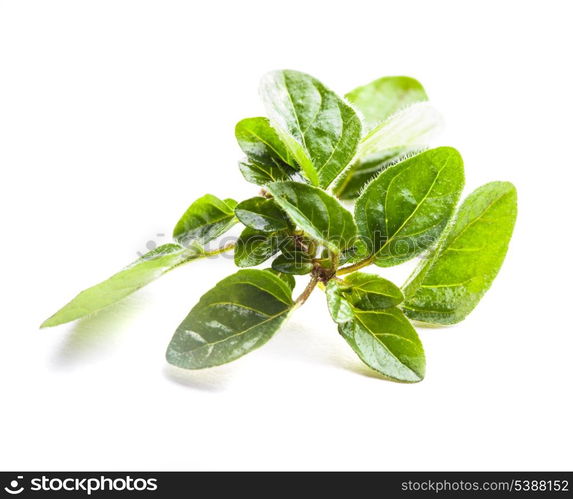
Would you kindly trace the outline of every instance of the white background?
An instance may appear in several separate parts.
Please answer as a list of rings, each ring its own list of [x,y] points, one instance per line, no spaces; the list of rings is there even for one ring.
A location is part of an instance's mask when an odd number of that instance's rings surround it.
[[[573,343],[571,291],[572,93],[570,2],[504,2],[260,1],[198,2],[100,1],[0,1],[0,179],[2,325],[0,335],[0,468],[14,471],[37,469],[232,470],[518,470],[573,469],[571,388]],[[490,180],[513,180],[519,191],[519,218],[507,261],[488,295],[466,321],[452,328],[420,330],[428,359],[427,379],[414,386],[381,381],[361,366],[331,323],[319,291],[265,347],[228,366],[196,373],[168,367],[163,354],[173,331],[202,293],[234,269],[231,260],[219,259],[181,267],[109,311],[78,323],[40,331],[37,325],[81,289],[103,279],[137,257],[148,241],[166,242],[173,225],[191,201],[206,192],[241,199],[255,194],[257,188],[243,181],[235,163],[242,157],[232,134],[237,120],[263,112],[257,94],[258,79],[267,71],[283,67],[310,72],[341,93],[383,75],[407,74],[422,80],[435,106],[443,112],[448,127],[436,144],[456,146],[466,159],[467,192]],[[379,272],[401,282],[412,266]]]

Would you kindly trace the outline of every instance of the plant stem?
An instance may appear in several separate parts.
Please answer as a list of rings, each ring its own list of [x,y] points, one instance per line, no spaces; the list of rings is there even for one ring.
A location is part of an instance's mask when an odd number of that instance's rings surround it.
[[[360,269],[369,265],[373,263],[374,257],[372,256],[363,260],[345,267],[340,268],[336,273],[336,275],[342,275],[350,273]]]
[[[236,244],[234,243],[230,243],[228,244],[223,246],[217,249],[212,251],[206,252],[204,254],[205,257],[214,256],[231,250],[235,248]]]
[[[295,301],[294,307],[297,308],[303,304],[304,304],[318,283],[318,276],[313,275],[307,286]]]
[[[329,252],[329,256],[332,263],[332,268],[336,270],[338,267],[340,259],[340,253],[334,253],[330,251]]]

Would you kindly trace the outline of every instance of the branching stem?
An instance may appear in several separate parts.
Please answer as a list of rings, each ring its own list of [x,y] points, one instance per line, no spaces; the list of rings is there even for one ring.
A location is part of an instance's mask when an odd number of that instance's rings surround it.
[[[374,257],[372,256],[353,264],[341,268],[337,270],[336,275],[342,275],[350,273],[365,267],[373,263]]]

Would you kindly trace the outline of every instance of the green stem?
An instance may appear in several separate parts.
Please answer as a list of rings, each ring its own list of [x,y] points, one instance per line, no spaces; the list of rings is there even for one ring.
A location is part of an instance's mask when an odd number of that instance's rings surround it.
[[[373,255],[363,260],[345,267],[339,268],[335,275],[342,275],[350,273],[372,264],[374,260]]]
[[[340,253],[334,253],[329,251],[329,256],[332,263],[332,268],[336,270],[338,267],[340,259]]]
[[[237,243],[230,243],[217,249],[209,252],[205,252],[203,255],[206,257],[213,256],[229,251],[235,248],[236,244]]]

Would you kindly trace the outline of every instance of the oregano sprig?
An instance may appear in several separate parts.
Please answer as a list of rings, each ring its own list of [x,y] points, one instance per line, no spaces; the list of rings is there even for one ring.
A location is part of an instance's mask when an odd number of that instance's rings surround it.
[[[110,278],[83,291],[40,326],[49,327],[79,319],[119,301],[175,267],[219,253],[234,251],[234,263],[241,268],[206,292],[177,328],[167,350],[167,362],[185,369],[202,369],[233,361],[267,342],[295,309],[303,305],[315,289],[322,289],[333,321],[339,333],[364,363],[387,379],[414,383],[424,379],[426,362],[423,347],[414,324],[449,325],[463,320],[476,306],[497,275],[507,251],[517,213],[516,188],[508,182],[491,182],[475,190],[458,206],[464,184],[464,167],[460,153],[451,147],[428,148],[429,140],[441,126],[441,117],[429,103],[427,93],[417,80],[407,77],[384,77],[351,91],[343,99],[311,75],[291,70],[269,72],[263,79],[260,90],[268,116],[242,119],[235,128],[237,141],[245,156],[238,164],[244,179],[258,186],[259,191],[241,202],[208,194],[194,201],[175,225],[172,242],[149,252]],[[396,265],[421,256],[419,267],[401,288],[376,273],[362,271],[367,267],[386,267]],[[238,239],[212,250],[207,247],[238,223],[244,227]],[[301,292],[294,296],[296,277],[307,280]],[[339,200],[355,201],[353,209]]]

